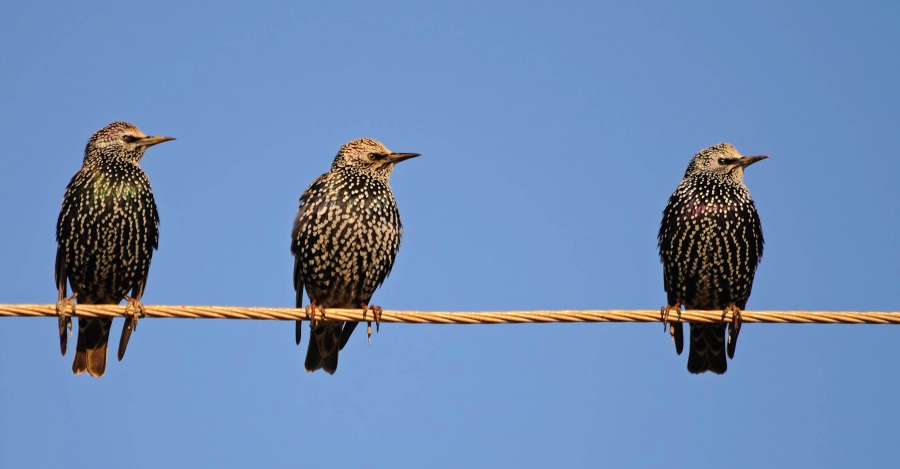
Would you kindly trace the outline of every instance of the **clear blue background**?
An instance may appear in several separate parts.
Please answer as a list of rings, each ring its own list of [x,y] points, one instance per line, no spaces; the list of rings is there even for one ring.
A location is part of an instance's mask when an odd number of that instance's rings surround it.
[[[115,119],[133,122],[146,132],[179,138],[149,150],[142,164],[153,184],[162,220],[160,247],[153,260],[145,304],[292,306],[289,236],[300,193],[327,168],[341,143],[367,135],[393,149],[425,155],[398,166],[391,181],[407,231],[392,274],[372,301],[389,309],[469,311],[531,309],[657,309],[665,302],[655,238],[662,209],[695,151],[724,140],[746,154],[772,154],[745,176],[761,214],[767,243],[748,309],[898,311],[900,210],[896,198],[900,110],[900,9],[895,2],[615,2],[444,2],[299,2],[237,6],[219,2],[150,2],[128,5],[110,2],[4,5],[0,42],[0,140],[2,144],[0,303],[53,303],[54,228],[64,187],[80,166],[84,144],[93,132]],[[5,467],[362,467],[678,467],[866,467],[898,465],[900,328],[888,326],[747,325],[726,376],[690,376],[660,324],[598,324],[467,326],[385,325],[369,347],[359,331],[343,352],[337,375],[303,373],[305,342],[297,348],[287,321],[142,320],[123,363],[113,357],[102,380],[70,374],[72,356],[59,357],[55,318],[0,318],[0,466]]]

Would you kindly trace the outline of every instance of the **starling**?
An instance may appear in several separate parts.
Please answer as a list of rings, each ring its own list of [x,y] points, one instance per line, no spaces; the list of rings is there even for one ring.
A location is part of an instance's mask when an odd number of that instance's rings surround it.
[[[67,187],[57,225],[57,251],[55,277],[59,295],[57,310],[60,316],[60,350],[65,356],[67,343],[66,329],[71,327],[71,320],[65,312],[65,305],[75,298],[79,304],[119,304],[124,298],[130,302],[125,311],[129,311],[119,344],[118,359],[122,359],[132,330],[142,309],[140,302],[146,283],[152,255],[158,244],[158,214],[148,177],[138,165],[147,147],[175,138],[159,136],[147,136],[131,123],[113,122],[95,133],[87,143],[82,167],[73,177]],[[78,318],[78,340],[72,369],[75,374],[86,372],[98,378],[105,373],[107,347],[112,318]],[[75,294],[67,300],[67,280]]]
[[[416,153],[393,153],[377,140],[363,138],[344,144],[335,157],[330,171],[317,178],[301,196],[299,210],[293,226],[291,251],[295,258],[294,281],[297,308],[301,308],[304,286],[312,308],[367,308],[373,293],[389,275],[399,248],[402,228],[399,213],[388,181],[395,164],[420,155]],[[322,368],[331,375],[336,371],[339,351],[344,347],[358,322],[319,321],[311,325],[312,332],[305,361],[306,372],[312,372]],[[296,343],[300,343],[301,320],[296,323]]]
[[[684,178],[667,202],[658,235],[659,254],[664,268],[664,283],[669,305],[663,309],[665,322],[669,310],[682,307],[699,310],[732,310],[735,321],[729,325],[727,345],[729,359],[733,357],[740,325],[740,310],[744,308],[750,295],[755,272],[763,252],[763,235],[757,210],[743,181],[744,168],[768,156],[742,156],[731,144],[721,143],[695,154],[688,166]],[[687,367],[690,373],[712,372],[720,375],[726,371],[726,324],[690,324],[690,350]],[[670,329],[679,355],[683,349],[682,323],[674,322]]]

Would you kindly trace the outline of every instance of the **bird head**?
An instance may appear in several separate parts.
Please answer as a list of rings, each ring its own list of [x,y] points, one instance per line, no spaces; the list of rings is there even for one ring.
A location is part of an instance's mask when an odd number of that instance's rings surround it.
[[[390,151],[381,143],[373,139],[361,138],[347,143],[342,146],[335,158],[331,169],[352,169],[362,174],[368,175],[387,182],[395,164],[414,157],[421,156],[417,153],[395,153]]]
[[[126,122],[113,122],[93,134],[86,146],[85,153],[85,162],[92,160],[117,159],[137,164],[141,159],[145,150],[151,146],[174,139],[174,137],[158,136],[147,136],[134,125]]]
[[[768,155],[752,156],[742,156],[730,143],[721,143],[705,149],[695,155],[689,165],[685,174],[685,178],[700,175],[707,175],[733,179],[737,182],[742,182],[744,168],[758,161],[768,158]]]

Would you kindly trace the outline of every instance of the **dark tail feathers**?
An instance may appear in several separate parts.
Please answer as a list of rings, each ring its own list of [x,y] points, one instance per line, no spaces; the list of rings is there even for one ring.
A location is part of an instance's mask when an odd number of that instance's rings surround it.
[[[699,324],[691,323],[689,327],[690,347],[687,368],[690,373],[698,374],[708,371],[718,374],[724,374],[727,369],[725,344],[726,324]]]
[[[305,361],[305,370],[308,372],[313,372],[319,369],[324,369],[327,373],[332,374],[336,371],[338,363],[338,354],[340,347],[343,322],[336,322],[320,321],[313,330],[309,342],[308,349]]]
[[[100,377],[105,373],[108,341],[112,322],[112,318],[78,318],[78,334],[76,350],[72,370],[74,374],[88,372],[91,376]]]

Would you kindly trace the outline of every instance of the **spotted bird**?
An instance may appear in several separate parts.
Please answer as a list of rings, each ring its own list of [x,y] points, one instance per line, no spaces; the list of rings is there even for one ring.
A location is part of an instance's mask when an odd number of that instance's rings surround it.
[[[390,273],[399,248],[402,228],[398,209],[388,181],[395,164],[420,155],[416,153],[393,153],[377,140],[363,138],[344,144],[335,157],[330,171],[317,178],[301,196],[299,209],[293,226],[291,250],[295,258],[294,281],[297,308],[301,308],[304,287],[313,308],[367,308],[372,295]],[[306,372],[323,369],[331,375],[337,370],[339,350],[344,347],[358,323],[322,320],[313,324],[305,362]],[[300,343],[301,321],[297,321],[295,342]]]
[[[664,268],[664,284],[669,304],[664,310],[664,316],[680,307],[698,310],[732,310],[735,318],[728,330],[727,351],[729,358],[733,358],[740,326],[740,310],[744,309],[749,298],[756,270],[763,253],[763,236],[759,215],[743,181],[744,169],[768,156],[743,156],[730,144],[720,143],[694,155],[680,184],[668,200],[658,234],[659,255]],[[726,324],[690,324],[690,350],[687,367],[690,373],[712,372],[718,374],[726,372]],[[681,322],[673,322],[670,329],[678,355],[683,351],[683,331]]]
[[[94,133],[86,145],[82,167],[73,177],[67,186],[57,224],[57,249],[55,277],[59,295],[57,310],[60,316],[60,350],[65,356],[67,345],[67,329],[71,327],[71,321],[64,309],[73,298],[80,304],[118,304],[124,299],[128,299],[131,313],[126,320],[119,346],[118,359],[122,358],[142,307],[140,301],[146,285],[152,255],[158,244],[158,229],[159,217],[148,177],[138,164],[149,146],[175,139],[161,136],[147,136],[134,125],[124,122],[114,122]],[[94,318],[80,317],[78,321],[78,337],[72,371],[76,374],[86,372],[98,378],[105,373],[107,348],[112,318]],[[67,281],[75,294],[67,299]]]

